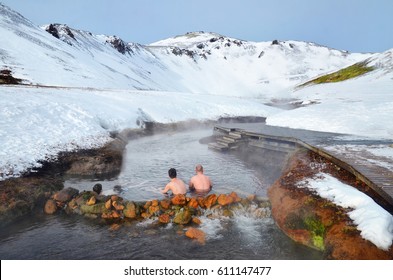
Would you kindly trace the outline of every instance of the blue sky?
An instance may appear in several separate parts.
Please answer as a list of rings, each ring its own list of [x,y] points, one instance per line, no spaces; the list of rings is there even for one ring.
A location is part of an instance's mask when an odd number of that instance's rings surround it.
[[[393,0],[235,0],[159,0],[14,0],[0,0],[4,4],[14,9],[38,25],[50,23],[65,23],[73,28],[85,30],[97,34],[116,35],[128,42],[134,42],[148,44],[159,40],[193,31],[212,31],[228,36],[250,41],[293,40],[309,41],[335,48],[355,52],[380,52],[393,48]]]

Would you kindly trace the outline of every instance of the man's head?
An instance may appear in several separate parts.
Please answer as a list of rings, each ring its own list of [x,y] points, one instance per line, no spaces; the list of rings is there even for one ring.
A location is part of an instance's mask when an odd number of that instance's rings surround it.
[[[177,177],[177,173],[175,168],[171,168],[168,170],[168,174],[171,179],[175,178]]]
[[[199,172],[203,173],[203,166],[201,164],[197,164],[195,170],[197,171],[195,172]]]

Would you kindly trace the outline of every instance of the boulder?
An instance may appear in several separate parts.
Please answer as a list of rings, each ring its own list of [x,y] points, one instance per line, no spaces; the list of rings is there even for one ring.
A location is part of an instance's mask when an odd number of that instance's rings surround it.
[[[199,205],[197,199],[195,198],[191,198],[188,203],[187,206],[192,208],[197,209]]]
[[[70,187],[65,189],[64,189],[54,194],[53,199],[60,202],[64,203],[68,202],[73,198],[79,194],[79,191],[76,189]]]
[[[116,200],[112,202],[112,206],[116,209],[114,210],[121,211],[124,209],[124,205],[123,205],[117,200]]]
[[[45,213],[50,215],[53,214],[57,211],[57,207],[56,202],[52,199],[50,199],[45,203],[44,210]]]
[[[166,199],[160,201],[160,205],[162,208],[162,209],[166,210],[170,208],[171,204],[170,200]]]
[[[170,216],[167,214],[163,214],[158,217],[160,223],[167,224],[170,222]]]
[[[137,209],[136,205],[132,202],[127,202],[124,209],[123,208],[123,213],[125,217],[130,218],[136,218],[137,216]]]
[[[224,194],[221,194],[219,195],[217,200],[219,205],[224,206],[231,204],[234,202],[234,198],[232,196]]]
[[[208,209],[209,209],[216,204],[217,200],[218,199],[216,194],[211,194],[207,196],[203,201],[203,205]]]
[[[178,205],[182,206],[186,204],[186,197],[182,194],[177,194],[179,195],[175,195],[171,200],[172,204],[174,205]]]
[[[192,217],[190,210],[187,208],[181,208],[176,214],[173,220],[174,223],[184,225],[184,224],[188,224],[191,221]]]
[[[154,206],[153,205],[149,207],[148,211],[150,215],[155,215],[159,213],[160,209],[160,207],[158,205]]]
[[[188,229],[185,234],[186,236],[192,239],[196,239],[200,244],[204,245],[205,243],[206,237],[205,233],[201,230],[196,228],[192,228],[192,227]]]
[[[80,206],[80,210],[82,214],[101,214],[105,212],[107,212],[107,210],[105,206],[105,203],[98,203],[94,205],[82,205]]]
[[[93,196],[85,203],[90,206],[96,204],[96,200],[95,196]]]
[[[109,210],[112,208],[112,201],[113,200],[109,199],[105,202],[105,207],[108,211]]]
[[[192,220],[192,222],[198,225],[200,225],[202,223],[201,220],[197,217],[193,217]]]

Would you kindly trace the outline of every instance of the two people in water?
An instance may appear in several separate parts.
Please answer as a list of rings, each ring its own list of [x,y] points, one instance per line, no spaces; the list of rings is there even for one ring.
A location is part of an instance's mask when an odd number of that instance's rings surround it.
[[[196,164],[195,171],[196,175],[191,178],[189,182],[189,190],[198,192],[205,193],[210,191],[212,187],[211,181],[209,177],[203,174],[203,166],[200,164]],[[168,170],[168,174],[171,180],[162,191],[165,195],[170,189],[174,195],[179,194],[185,194],[187,191],[186,185],[181,179],[177,178],[177,174],[176,169],[172,168]]]

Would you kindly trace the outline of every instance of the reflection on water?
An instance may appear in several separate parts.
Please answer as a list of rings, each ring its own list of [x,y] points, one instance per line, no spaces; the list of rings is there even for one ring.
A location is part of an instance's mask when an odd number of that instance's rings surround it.
[[[0,259],[320,259],[322,254],[295,243],[281,232],[270,217],[258,218],[243,209],[237,209],[232,217],[222,217],[208,211],[202,216],[200,229],[206,233],[206,244],[202,245],[184,235],[187,228],[173,224],[163,225],[152,219],[141,221],[127,221],[120,224],[119,229],[99,219],[92,219],[76,215],[70,216],[63,214],[48,216],[41,214],[33,218],[28,217],[11,225],[0,227]],[[206,174],[211,177],[214,185],[213,192],[220,193],[228,193],[234,190],[241,194],[255,193],[265,197],[267,186],[263,185],[257,172],[232,155],[219,153],[208,150],[207,146],[199,144],[198,138],[211,135],[211,131],[198,131],[196,132],[186,132],[173,135],[158,135],[129,142],[123,169],[119,177],[114,180],[101,182],[106,193],[113,192],[113,186],[120,185],[123,191],[120,195],[130,200],[145,200],[164,197],[159,191],[168,182],[167,171],[170,167],[178,168],[178,176],[187,182],[192,175],[196,162],[204,165]],[[83,181],[68,181],[65,186],[72,186],[82,190],[91,189],[95,182]]]
[[[123,165],[123,169],[120,175],[116,179],[108,181],[88,181],[70,180],[66,182],[66,186],[70,186],[82,190],[91,189],[94,184],[98,182],[103,185],[104,194],[110,194],[115,186],[121,186],[122,191],[121,196],[129,200],[140,201],[164,197],[159,191],[169,182],[168,169],[172,167],[177,169],[178,178],[182,179],[187,184],[191,177],[194,175],[195,165],[200,163],[204,166],[205,174],[211,177],[214,186],[212,192],[221,193],[229,193],[236,190],[239,194],[245,195],[259,191],[258,195],[266,196],[266,188],[260,188],[261,183],[254,171],[249,168],[239,159],[233,155],[220,153],[209,150],[207,146],[199,143],[200,138],[212,135],[212,130],[204,130],[200,131],[185,132],[173,134],[162,134],[131,141],[127,146],[127,150]]]

